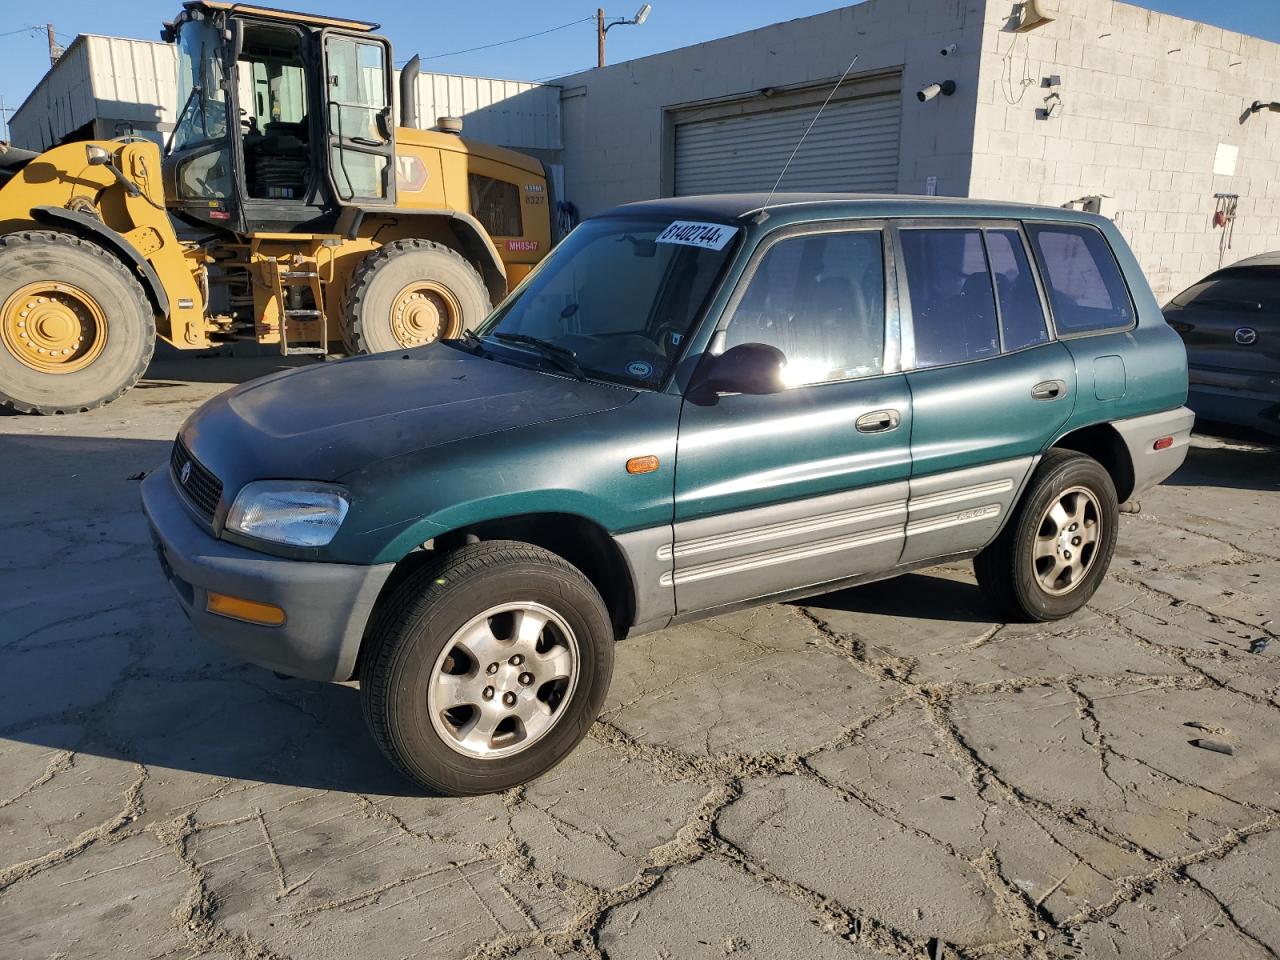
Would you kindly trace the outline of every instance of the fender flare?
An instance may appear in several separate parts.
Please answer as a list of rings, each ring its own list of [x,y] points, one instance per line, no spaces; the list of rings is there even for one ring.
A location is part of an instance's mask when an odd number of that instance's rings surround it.
[[[497,249],[488,233],[475,217],[461,210],[454,210],[402,207],[370,207],[356,208],[347,226],[346,235],[353,240],[357,237],[366,217],[425,218],[452,221],[451,228],[458,240],[462,253],[480,264],[482,277],[494,306],[504,299],[508,291],[506,268]]]
[[[40,206],[32,209],[31,216],[39,224],[56,227],[94,241],[137,271],[143,287],[157,314],[168,319],[170,315],[170,303],[168,295],[156,271],[121,234],[90,215],[54,206]]]

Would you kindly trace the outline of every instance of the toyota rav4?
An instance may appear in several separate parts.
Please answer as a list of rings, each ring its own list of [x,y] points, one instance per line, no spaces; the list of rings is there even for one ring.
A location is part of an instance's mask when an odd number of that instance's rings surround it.
[[[961,200],[813,195],[665,199],[623,206],[584,222],[474,331],[449,342],[275,374],[210,400],[181,427],[169,467],[147,476],[141,491],[162,566],[195,630],[251,661],[285,674],[325,681],[358,680],[371,734],[396,767],[428,788],[457,795],[501,790],[547,771],[579,742],[602,708],[618,639],[772,600],[801,597],[971,557],[979,586],[1001,615],[1043,621],[1070,616],[1098,589],[1117,545],[1118,505],[1167,477],[1184,459],[1191,427],[1185,347],[1165,322],[1131,252],[1110,220],[1068,210]]]

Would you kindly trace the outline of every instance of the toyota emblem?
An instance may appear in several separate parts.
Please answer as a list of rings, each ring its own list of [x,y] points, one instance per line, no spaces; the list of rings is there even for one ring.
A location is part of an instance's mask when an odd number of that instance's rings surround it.
[[[179,474],[180,483],[185,486],[190,478],[192,470],[192,466],[189,461],[184,463]]]
[[[1257,341],[1258,337],[1257,331],[1254,328],[1246,327],[1237,328],[1234,334],[1234,339],[1237,344],[1247,346],[1252,345]]]

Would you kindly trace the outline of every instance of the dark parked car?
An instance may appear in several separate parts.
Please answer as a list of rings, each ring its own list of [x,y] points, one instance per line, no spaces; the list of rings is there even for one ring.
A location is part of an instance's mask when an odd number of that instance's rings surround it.
[[[1174,298],[1163,310],[1170,325],[1182,336],[1188,352],[1190,388],[1188,404],[1200,419],[1251,427],[1280,438],[1280,251],[1250,257],[1212,273]]]
[[[1165,322],[1132,254],[1110,220],[1062,209],[955,200],[804,195],[747,195],[663,200],[625,206],[583,222],[476,331],[456,340],[279,374],[214,398],[183,425],[169,467],[149,475],[141,490],[162,565],[197,631],[265,667],[315,680],[359,680],[369,729],[393,763],[423,784],[452,794],[499,790],[541,774],[570,752],[595,720],[610,681],[614,640],[773,599],[799,597],[969,557],[983,591],[1012,618],[1053,621],[1081,608],[1105,577],[1118,536],[1118,504],[1168,477],[1184,460],[1191,428],[1184,347]]]

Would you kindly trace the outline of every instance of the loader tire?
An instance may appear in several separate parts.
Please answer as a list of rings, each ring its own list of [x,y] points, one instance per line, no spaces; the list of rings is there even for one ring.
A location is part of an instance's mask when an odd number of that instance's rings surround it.
[[[406,239],[392,242],[371,253],[355,271],[348,292],[343,338],[351,354],[375,353],[425,345],[440,339],[451,339],[474,327],[490,313],[491,305],[487,289],[477,270],[459,253],[439,243],[421,239]]]
[[[0,237],[0,405],[25,413],[58,414],[88,411],[118,398],[140,378],[153,355],[156,333],[154,312],[139,282],[117,258],[91,242],[65,233],[26,231]]]

